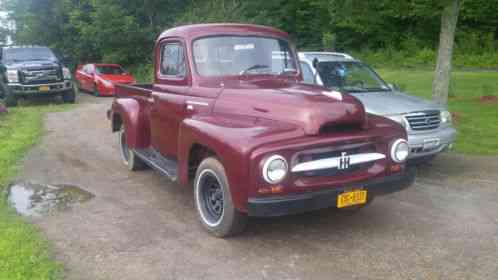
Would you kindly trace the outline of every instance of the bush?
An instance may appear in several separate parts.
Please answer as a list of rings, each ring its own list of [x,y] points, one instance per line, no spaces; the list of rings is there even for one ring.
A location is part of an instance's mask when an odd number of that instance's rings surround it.
[[[154,80],[154,71],[153,64],[149,62],[150,63],[146,63],[129,67],[130,72],[132,73],[137,81],[137,83],[152,83]]]

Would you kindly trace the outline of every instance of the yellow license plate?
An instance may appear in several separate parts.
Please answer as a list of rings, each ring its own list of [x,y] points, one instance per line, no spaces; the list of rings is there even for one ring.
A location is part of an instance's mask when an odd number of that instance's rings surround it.
[[[50,90],[49,86],[40,86],[39,89],[40,92],[48,92]]]
[[[339,195],[338,194],[337,203],[337,207],[340,208],[362,204],[365,204],[367,201],[367,190],[352,190],[354,191],[345,192]]]

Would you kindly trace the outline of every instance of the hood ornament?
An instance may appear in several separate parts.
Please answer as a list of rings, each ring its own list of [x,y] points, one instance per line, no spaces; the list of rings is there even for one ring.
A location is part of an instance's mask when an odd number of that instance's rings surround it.
[[[339,162],[338,169],[340,170],[344,170],[349,168],[351,162],[351,158],[350,157],[346,152],[342,152],[340,158],[339,157]]]

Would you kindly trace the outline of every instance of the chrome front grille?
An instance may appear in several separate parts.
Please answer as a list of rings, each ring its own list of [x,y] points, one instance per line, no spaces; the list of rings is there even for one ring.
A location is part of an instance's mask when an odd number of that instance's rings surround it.
[[[32,69],[24,70],[21,72],[22,82],[25,84],[46,83],[55,82],[61,80],[61,74],[58,68],[46,68],[44,69],[35,69],[37,70]]]
[[[333,167],[327,168],[319,168],[315,170],[299,170],[299,164],[314,162],[322,160],[332,160],[341,157],[342,154],[354,157],[362,154],[375,153],[375,146],[371,144],[354,144],[335,148],[328,148],[309,150],[298,153],[294,158],[291,165],[293,172],[298,173],[304,177],[323,177],[338,176],[350,174],[370,168],[374,164],[373,160],[362,163],[352,164],[355,162],[349,161],[347,162],[352,163],[346,168]]]
[[[406,115],[405,117],[412,130],[419,131],[435,129],[439,127],[441,121],[440,116],[440,111],[425,111],[423,112],[414,113]]]

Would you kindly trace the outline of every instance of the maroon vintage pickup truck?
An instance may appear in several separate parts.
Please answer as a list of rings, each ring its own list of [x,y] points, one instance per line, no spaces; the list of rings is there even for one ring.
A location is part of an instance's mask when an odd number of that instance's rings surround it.
[[[222,237],[241,232],[249,216],[278,216],[329,207],[356,209],[367,204],[376,196],[400,190],[411,184],[415,174],[404,164],[409,152],[404,129],[398,124],[385,118],[366,114],[363,105],[354,97],[317,86],[301,84],[302,77],[295,49],[289,42],[287,33],[269,27],[240,24],[207,24],[177,27],[166,31],[159,36],[155,49],[154,85],[116,85],[116,97],[108,114],[114,132],[119,132],[119,142],[124,163],[133,171],[148,166],[183,185],[193,184],[196,205],[201,223],[212,234]]]

